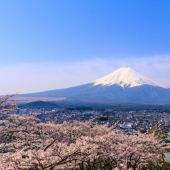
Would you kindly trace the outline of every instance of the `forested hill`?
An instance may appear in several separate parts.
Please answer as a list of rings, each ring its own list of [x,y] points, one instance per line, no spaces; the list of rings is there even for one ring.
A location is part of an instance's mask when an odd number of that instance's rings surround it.
[[[26,104],[19,105],[20,108],[28,107],[35,108],[53,108],[58,106],[54,103],[52,102],[39,101],[35,101],[35,102],[26,103]]]

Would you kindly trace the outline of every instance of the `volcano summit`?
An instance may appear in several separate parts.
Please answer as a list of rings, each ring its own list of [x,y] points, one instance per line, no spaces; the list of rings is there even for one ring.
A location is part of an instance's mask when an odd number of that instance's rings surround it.
[[[47,97],[62,98],[67,101],[83,102],[94,103],[108,103],[112,104],[117,103],[132,103],[155,104],[170,104],[170,88],[167,88],[157,83],[142,75],[130,68],[119,68],[119,69],[105,76],[90,83],[74,87],[67,88],[63,89],[52,90],[43,92],[34,93],[19,95],[25,97]]]
[[[95,81],[94,80],[94,85],[105,85],[107,86],[116,85],[120,86],[124,88],[125,87],[133,87],[145,85],[155,86],[165,88],[164,86],[160,85],[157,83],[149,79],[133,70],[134,69],[128,68],[120,68],[112,73],[101,78]]]

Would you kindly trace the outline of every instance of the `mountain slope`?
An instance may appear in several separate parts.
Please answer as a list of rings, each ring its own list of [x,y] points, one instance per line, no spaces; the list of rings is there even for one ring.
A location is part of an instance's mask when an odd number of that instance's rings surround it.
[[[158,84],[151,80],[141,75],[135,71],[130,68],[120,68],[114,72],[90,83],[74,87],[63,89],[46,91],[44,92],[20,95],[26,97],[56,97],[63,98],[67,101],[92,102],[90,103],[143,103],[148,104],[146,103],[159,104],[170,103],[170,89]]]

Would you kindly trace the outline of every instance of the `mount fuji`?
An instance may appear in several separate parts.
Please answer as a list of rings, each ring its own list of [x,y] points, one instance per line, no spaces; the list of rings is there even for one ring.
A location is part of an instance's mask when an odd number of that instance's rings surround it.
[[[89,83],[79,86],[62,89],[53,90],[42,92],[26,94],[18,95],[24,97],[44,97],[57,98],[61,98],[66,101],[82,102],[95,103],[108,103],[112,104],[117,103],[132,103],[155,104],[170,104],[170,89],[153,81],[130,68],[119,68],[119,69],[103,77]]]
[[[130,68],[121,68],[108,75],[101,78],[95,81],[94,80],[94,85],[105,85],[107,86],[116,85],[120,86],[124,88],[125,87],[133,87],[145,85],[155,86],[165,88],[164,86],[160,85],[157,83],[149,79],[135,71],[129,67]]]

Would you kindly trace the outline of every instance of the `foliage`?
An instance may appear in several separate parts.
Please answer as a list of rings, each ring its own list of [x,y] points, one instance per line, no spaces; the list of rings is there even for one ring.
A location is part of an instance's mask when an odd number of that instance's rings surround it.
[[[151,162],[146,165],[145,165],[140,169],[143,170],[170,170],[170,164],[169,163],[161,162],[163,161],[158,161],[156,165]]]
[[[159,139],[155,139],[154,135],[150,134],[138,134],[137,136],[133,135],[129,136],[121,132],[117,133],[112,127],[108,127],[105,125],[97,125],[92,122],[77,122],[77,121],[70,123],[65,121],[63,124],[41,123],[33,116],[22,116],[14,114],[6,114],[11,110],[8,106],[9,110],[3,111],[3,116],[0,121],[0,163],[1,169],[5,169],[40,170],[72,169],[88,170],[107,169],[134,169],[132,170],[138,169],[149,162],[152,162],[154,166],[161,157],[163,152],[162,149],[162,145]],[[3,106],[0,110],[4,110]]]

